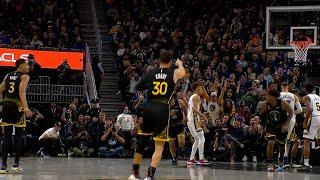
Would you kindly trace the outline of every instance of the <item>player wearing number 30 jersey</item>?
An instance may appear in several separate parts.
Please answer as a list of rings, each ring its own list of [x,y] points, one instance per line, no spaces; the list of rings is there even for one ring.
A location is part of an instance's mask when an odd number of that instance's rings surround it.
[[[136,90],[140,91],[147,90],[147,102],[144,108],[143,117],[143,121],[140,128],[140,134],[138,131],[138,135],[152,134],[154,138],[155,142],[155,150],[153,155],[151,164],[148,170],[147,176],[144,180],[149,180],[154,179],[155,171],[161,159],[164,146],[165,142],[171,141],[173,137],[169,137],[170,111],[170,101],[174,93],[175,87],[177,81],[185,76],[185,70],[182,61],[177,60],[175,66],[171,61],[172,57],[172,53],[166,50],[162,50],[160,54],[160,67],[150,71],[146,73],[136,85]],[[147,140],[143,137],[139,137],[137,140],[137,146],[132,169],[133,171],[132,175],[127,179],[132,180],[139,179],[139,167],[141,162],[143,151],[146,145]]]

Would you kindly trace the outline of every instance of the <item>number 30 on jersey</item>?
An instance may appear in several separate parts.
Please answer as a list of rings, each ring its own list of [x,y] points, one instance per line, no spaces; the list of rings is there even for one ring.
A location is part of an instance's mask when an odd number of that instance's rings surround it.
[[[152,92],[153,95],[160,95],[158,94],[162,95],[165,95],[167,92],[168,85],[167,82],[163,82],[153,81],[153,84],[154,88]]]

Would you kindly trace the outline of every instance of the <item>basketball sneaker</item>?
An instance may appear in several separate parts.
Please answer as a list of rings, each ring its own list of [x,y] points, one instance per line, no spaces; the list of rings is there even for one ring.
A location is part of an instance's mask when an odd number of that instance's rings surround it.
[[[127,179],[130,180],[142,180],[140,176],[138,175],[133,174]]]
[[[294,162],[295,163],[292,163],[291,167],[294,168],[301,168],[303,166],[299,164]]]
[[[207,165],[211,164],[208,160],[204,159],[203,159],[199,161],[198,164],[199,165]]]
[[[148,176],[143,179],[145,180],[155,180],[155,178],[154,177],[150,177]]]
[[[8,165],[4,164],[1,166],[0,173],[1,174],[5,174],[9,172],[8,168],[7,170],[7,166]]]
[[[173,157],[171,165],[173,166],[177,166],[178,165],[177,160],[178,159],[174,158]]]
[[[22,172],[22,168],[18,167],[20,166],[16,164],[14,165],[13,166],[11,169],[13,172],[17,172],[18,173]]]
[[[277,172],[281,172],[284,171],[284,167],[286,166],[280,164],[279,165],[275,165],[277,169],[276,170]]]
[[[312,169],[312,166],[308,163],[305,162],[304,165],[304,167],[308,169]]]
[[[290,166],[289,158],[288,157],[284,157],[283,160],[284,160],[284,164],[283,168],[291,167]]]
[[[187,161],[187,165],[194,165],[198,163],[198,161],[194,159],[193,160],[189,160]]]

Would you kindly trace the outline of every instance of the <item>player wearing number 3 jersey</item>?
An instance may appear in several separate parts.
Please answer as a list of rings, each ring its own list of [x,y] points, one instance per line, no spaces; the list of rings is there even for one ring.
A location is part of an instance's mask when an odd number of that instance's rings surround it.
[[[30,116],[31,112],[28,107],[26,96],[26,89],[29,81],[29,77],[27,74],[29,71],[29,65],[27,61],[23,59],[18,59],[16,62],[16,66],[17,70],[8,74],[4,79],[0,86],[0,98],[2,113],[2,118],[0,124],[0,126],[4,126],[3,152],[2,153],[2,164],[1,168],[0,173],[7,173],[7,156],[12,143],[12,136],[14,137],[15,163],[12,169],[14,171],[21,171],[21,168],[19,166],[19,162],[22,145],[22,139],[23,129],[26,125],[25,119],[24,115]]]
[[[303,133],[304,141],[304,166],[311,168],[309,164],[310,144],[311,139],[313,141],[317,134],[319,139],[320,131],[320,98],[318,95],[314,94],[314,86],[309,84],[305,86],[306,92],[307,90],[308,95],[303,98],[305,99],[303,99],[307,109],[307,111],[304,123],[304,135]]]
[[[165,142],[171,141],[173,137],[169,137],[170,111],[170,101],[174,93],[175,86],[177,81],[185,76],[185,70],[181,61],[177,59],[176,66],[171,63],[172,55],[170,51],[163,50],[160,54],[160,67],[150,71],[146,73],[146,75],[137,83],[136,88],[137,91],[147,90],[147,102],[144,108],[143,119],[138,135],[142,135],[137,137],[137,145],[136,152],[134,156],[133,169],[133,174],[128,178],[131,180],[139,179],[139,166],[141,162],[143,151],[147,144],[147,140],[143,136],[143,135],[152,134],[154,138],[155,142],[155,150],[152,159],[151,165],[148,170],[146,180],[154,179],[155,170],[160,162]]]

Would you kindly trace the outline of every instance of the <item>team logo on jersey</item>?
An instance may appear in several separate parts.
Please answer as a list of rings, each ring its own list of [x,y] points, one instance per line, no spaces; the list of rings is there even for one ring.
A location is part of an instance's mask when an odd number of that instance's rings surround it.
[[[269,116],[270,120],[274,122],[278,122],[280,119],[280,115],[279,111],[274,110],[269,112]]]

